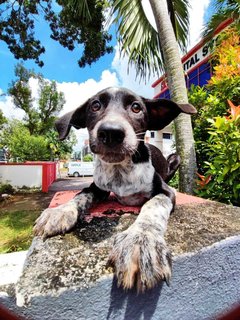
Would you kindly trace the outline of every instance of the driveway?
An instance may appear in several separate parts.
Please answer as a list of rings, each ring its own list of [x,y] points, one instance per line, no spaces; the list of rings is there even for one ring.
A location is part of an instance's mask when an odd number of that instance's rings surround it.
[[[47,192],[54,192],[72,190],[80,190],[84,188],[89,186],[92,182],[93,181],[93,177],[63,177],[58,179],[54,182],[52,184],[49,188],[49,191]]]

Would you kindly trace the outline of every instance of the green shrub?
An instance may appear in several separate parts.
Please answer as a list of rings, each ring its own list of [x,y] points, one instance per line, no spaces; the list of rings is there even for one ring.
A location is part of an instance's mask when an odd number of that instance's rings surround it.
[[[198,187],[197,193],[201,196],[233,204],[239,205],[240,184],[239,183],[240,179],[239,166],[240,156],[239,143],[240,139],[239,132],[239,112],[240,106],[236,107],[233,104],[239,104],[240,90],[240,81],[239,64],[240,60],[239,33],[237,29],[231,28],[221,34],[213,53],[212,57],[213,75],[207,85],[202,88],[192,86],[189,92],[189,101],[197,108],[198,112],[196,116],[192,117],[193,121],[193,128],[196,150],[199,180],[197,181]],[[230,104],[231,110],[231,115],[227,116]],[[228,99],[231,100],[228,105]],[[209,129],[209,122],[211,125]]]
[[[212,177],[197,190],[198,195],[209,198],[240,206],[240,125],[240,106],[236,107],[230,103],[231,107],[231,115],[228,117],[215,117],[215,119],[207,119],[211,126],[208,130],[210,136],[207,142],[202,144],[209,161],[204,161],[205,177]]]
[[[176,189],[178,189],[179,183],[179,175],[178,170],[174,175],[172,179],[168,182],[168,185]]]
[[[0,184],[0,194],[4,194],[4,193],[8,194],[12,194],[16,191],[15,190],[12,186],[11,184]]]
[[[213,119],[214,117],[227,115],[229,108],[227,101],[227,99],[231,100],[233,103],[238,104],[237,96],[239,100],[240,92],[240,76],[236,76],[234,79],[230,77],[227,81],[226,79],[224,84],[220,81],[214,85],[206,85],[205,87],[191,86],[189,93],[189,102],[194,105],[197,109],[198,113],[192,117],[193,125],[193,129],[197,159],[198,167],[203,174],[204,172],[204,161],[207,161],[208,156],[204,147],[203,146],[203,142],[206,142],[209,138],[208,126],[209,128],[208,118]]]
[[[83,157],[83,161],[86,162],[92,162],[93,160],[93,156],[91,154],[87,154]]]

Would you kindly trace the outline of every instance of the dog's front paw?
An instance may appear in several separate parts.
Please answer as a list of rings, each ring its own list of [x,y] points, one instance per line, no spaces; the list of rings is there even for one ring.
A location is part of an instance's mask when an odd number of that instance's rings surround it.
[[[130,227],[129,229],[119,234],[115,238],[114,245],[108,261],[108,265],[113,267],[118,280],[118,285],[126,289],[130,289],[136,284],[138,291],[143,292],[147,289],[153,288],[159,281],[164,280],[168,285],[171,277],[171,254],[163,238],[159,236],[157,232],[150,232],[152,230],[144,231]]]
[[[63,234],[70,230],[77,222],[78,218],[78,211],[75,203],[71,201],[67,203],[59,206],[55,208],[49,208],[43,211],[39,218],[36,220],[35,225],[33,230],[35,235],[45,238],[57,235],[59,234]]]

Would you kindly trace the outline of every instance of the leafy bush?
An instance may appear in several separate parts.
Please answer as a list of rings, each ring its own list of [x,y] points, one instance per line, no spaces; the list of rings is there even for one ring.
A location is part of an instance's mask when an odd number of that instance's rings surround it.
[[[194,137],[196,145],[196,150],[198,166],[201,173],[204,173],[204,161],[207,161],[207,155],[202,142],[206,142],[209,138],[208,126],[209,126],[207,118],[213,119],[214,117],[227,115],[229,107],[227,101],[229,99],[235,104],[239,104],[240,90],[240,74],[239,70],[240,58],[239,35],[238,31],[234,28],[231,28],[220,34],[216,48],[214,50],[212,58],[213,70],[213,75],[207,85],[202,88],[193,86],[190,88],[189,95],[189,101],[198,109],[198,114],[193,117]]]
[[[10,153],[10,157],[15,161],[37,161],[52,160],[57,157],[63,158],[72,152],[72,147],[76,142],[75,133],[70,134],[70,138],[65,141],[61,141],[58,139],[58,135],[56,131],[51,130],[45,135],[31,135],[29,131],[21,121],[17,120],[11,120],[13,121],[8,121],[8,123],[2,131],[0,135],[0,145],[7,145],[9,149]]]
[[[193,104],[197,108],[198,112],[197,115],[192,117],[193,125],[193,130],[195,142],[196,153],[197,159],[198,168],[203,174],[204,161],[206,161],[208,157],[205,150],[203,143],[207,141],[209,137],[208,127],[209,127],[208,119],[211,119],[217,116],[222,116],[227,114],[227,109],[228,109],[227,105],[224,101],[217,97],[216,92],[212,90],[211,93],[208,89],[207,86],[202,88],[197,86],[198,87],[192,86],[190,90],[189,97],[189,102]]]
[[[92,162],[93,160],[93,156],[91,154],[87,154],[83,157],[83,161],[86,162]]]
[[[176,189],[178,189],[179,185],[179,175],[178,170],[174,175],[172,179],[168,182],[168,185]]]
[[[207,142],[203,144],[208,160],[204,164],[206,178],[200,175],[201,181],[197,184],[201,187],[197,190],[198,195],[209,198],[236,205],[240,205],[240,125],[240,106],[235,106],[229,101],[231,108],[231,114],[227,117],[215,117],[215,119],[207,119],[210,124],[209,133],[210,136]]]
[[[11,184],[0,184],[0,194],[6,194],[4,193],[8,194],[12,194],[16,191],[15,190],[12,186]]]
[[[239,106],[235,108],[234,104],[239,104],[240,90],[240,74],[239,70],[240,58],[239,35],[238,30],[231,28],[219,36],[217,45],[212,55],[213,75],[208,84],[202,88],[192,86],[189,93],[189,101],[198,109],[198,114],[193,117],[193,129],[196,148],[199,181],[197,181],[198,187],[197,193],[201,196],[239,205],[240,181],[239,165],[240,157],[239,143],[240,139],[239,126]],[[231,115],[227,117],[229,106],[227,100],[230,99]]]
[[[1,142],[8,146],[10,152],[10,156],[14,161],[18,160],[23,161],[28,160],[32,161],[39,160],[50,160],[50,151],[48,147],[48,143],[45,137],[39,136],[30,135],[29,130],[25,127],[21,121],[17,120],[8,121],[8,125],[2,131],[1,138]]]

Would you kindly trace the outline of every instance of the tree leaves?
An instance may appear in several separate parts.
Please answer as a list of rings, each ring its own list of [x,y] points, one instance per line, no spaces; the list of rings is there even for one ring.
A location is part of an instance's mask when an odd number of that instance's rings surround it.
[[[105,18],[104,11],[107,3],[103,0],[89,0],[77,1],[57,0],[56,3],[51,0],[11,1],[0,1],[0,39],[6,43],[16,59],[33,59],[41,68],[44,63],[39,57],[46,51],[40,40],[36,38],[35,33],[36,21],[42,18],[48,22],[52,33],[51,38],[57,41],[63,46],[71,50],[80,47],[79,54],[79,66],[83,67],[87,64],[91,64],[96,61],[105,54],[113,51],[113,47],[108,45],[112,37],[105,29]]]

